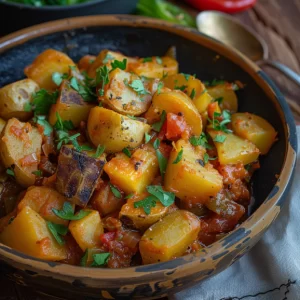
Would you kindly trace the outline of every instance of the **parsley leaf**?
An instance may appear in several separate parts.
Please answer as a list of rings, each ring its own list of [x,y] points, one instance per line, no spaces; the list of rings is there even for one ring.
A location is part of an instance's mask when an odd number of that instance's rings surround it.
[[[110,253],[100,253],[96,254],[93,254],[93,261],[91,265],[91,267],[96,267],[106,265],[108,260],[110,256]]]
[[[181,149],[176,158],[172,163],[172,164],[176,164],[180,162],[182,160],[183,150],[184,149]]]
[[[129,149],[127,148],[123,148],[122,151],[124,154],[130,158],[131,158],[131,153]]]
[[[205,86],[211,87],[223,84],[226,82],[223,80],[221,80],[213,79],[211,82],[207,81],[202,82],[206,85]]]
[[[75,134],[71,136],[67,133],[67,132],[61,130],[57,131],[58,138],[57,143],[58,141],[57,148],[59,150],[63,144],[67,144],[71,142],[77,151],[81,151],[81,147],[79,145],[77,141],[77,137],[80,136],[80,133]]]
[[[124,198],[125,199],[129,199],[133,197],[134,195],[134,193],[131,193]]]
[[[47,226],[49,230],[52,234],[56,241],[57,241],[59,245],[63,245],[65,244],[65,240],[61,237],[61,235],[65,236],[66,235],[68,231],[68,227],[65,226],[61,224],[56,224],[49,221],[46,221]]]
[[[55,129],[58,130],[65,130],[63,131],[71,130],[75,128],[71,120],[65,120],[63,121],[60,116],[58,112],[56,112],[56,116],[57,120],[54,126]]]
[[[80,210],[75,216],[74,214],[73,207],[71,203],[69,202],[64,202],[62,210],[58,210],[53,208],[52,210],[56,216],[57,216],[62,219],[67,220],[79,220],[90,214],[90,211],[88,211]]]
[[[112,70],[110,71],[112,71],[118,68],[122,70],[125,70],[126,68],[127,63],[127,59],[123,59],[123,61],[121,61],[115,60],[111,62]]]
[[[142,207],[147,215],[149,215],[151,212],[151,208],[156,206],[156,202],[157,198],[155,196],[151,195],[149,196],[148,196],[144,199],[143,200],[134,202],[134,206],[135,208],[139,208]]]
[[[42,89],[33,94],[33,96],[31,106],[31,110],[34,110],[35,114],[40,115],[48,115],[48,113],[52,104],[55,104],[58,96],[58,92],[57,91],[52,93],[44,89]],[[26,109],[29,109],[29,107],[27,104]]]
[[[37,171],[33,171],[32,174],[38,177],[41,177],[42,175],[42,171],[40,170],[35,170]]]
[[[96,70],[96,83],[97,87],[101,82],[101,87],[98,92],[100,96],[103,96],[104,94],[104,89],[105,85],[109,83],[109,71],[106,65],[101,67]]]
[[[53,129],[46,119],[46,117],[44,116],[35,116],[33,119],[33,121],[40,125],[44,128],[44,132],[43,132],[45,136],[50,136],[53,131]]]
[[[109,53],[108,52],[102,62],[104,63],[102,64],[107,64],[108,62],[115,59],[114,56],[113,56]]]
[[[184,91],[187,87],[187,85],[185,85],[179,86],[175,85],[174,90],[179,90]]]
[[[217,157],[213,158],[209,157],[210,156],[206,153],[205,152],[203,159],[204,164],[207,164],[209,160],[215,160],[216,158]]]
[[[86,249],[84,253],[84,254],[80,260],[80,266],[86,267],[85,266],[87,265],[88,255],[88,249]]]
[[[105,146],[102,146],[99,144],[96,150],[96,152],[93,156],[92,154],[92,157],[97,158],[98,158],[103,154],[105,150]]]
[[[161,93],[161,89],[164,87],[164,83],[163,82],[159,82],[157,88],[157,94],[159,95]]]
[[[158,138],[154,141],[153,145],[155,150],[157,150],[159,148],[160,144],[160,140]]]
[[[143,59],[143,63],[150,62],[152,62],[152,57],[147,57]]]
[[[77,79],[74,77],[73,76],[70,80],[70,86],[75,90],[78,92],[79,92],[79,85]]]
[[[214,98],[214,102],[218,102],[219,106],[223,101],[223,97],[219,97],[215,99]]]
[[[14,171],[12,170],[14,169],[9,168],[6,170],[6,174],[7,174],[14,177],[15,175]]]
[[[146,131],[145,136],[145,143],[148,143],[151,139],[151,135],[149,135]]]
[[[153,144],[155,151],[156,151],[156,155],[158,160],[160,172],[162,177],[164,177],[164,173],[165,173],[168,161],[164,156],[159,149],[160,144],[160,140],[158,139],[156,139]]]
[[[54,72],[52,75],[52,81],[58,86],[60,86],[63,80],[63,79],[67,79],[68,78],[68,74],[62,74],[58,72]]]
[[[147,187],[147,191],[152,195],[156,197],[165,207],[167,207],[173,204],[175,200],[175,194],[171,192],[168,192],[164,191],[162,187],[158,185],[157,186],[153,185],[154,186],[149,186]]]
[[[121,197],[122,199],[122,195],[121,193],[115,186],[110,183],[109,186],[110,184],[110,188],[115,197],[120,199]]]
[[[203,131],[199,137],[193,136],[189,139],[190,143],[194,146],[201,146],[207,149],[211,149],[212,148],[208,143],[207,137],[206,136],[204,132]]]
[[[157,56],[156,55],[156,59],[157,63],[161,65],[162,64],[162,60],[161,57]]]
[[[163,71],[163,75],[162,79],[165,79],[168,75],[167,71],[165,74]]]
[[[156,122],[157,123],[152,124],[152,129],[156,131],[156,132],[160,132],[161,129],[166,119],[166,111],[164,110],[161,115],[160,121]]]
[[[216,135],[214,139],[213,140],[213,141],[221,143],[224,143],[225,139],[226,141],[226,136],[224,135],[218,135],[220,134]]]
[[[144,95],[151,94],[150,92],[146,90],[142,81],[143,80],[137,79],[135,80],[133,80],[132,83],[127,83],[129,82],[125,80],[124,83],[128,86],[132,88],[138,95]]]
[[[187,82],[188,81],[191,75],[189,74],[181,73],[181,76],[182,74],[185,78]]]
[[[24,107],[24,111],[27,112],[31,112],[32,110],[32,104],[30,103],[25,103]]]
[[[194,88],[193,87],[191,94],[190,93],[190,98],[193,100],[196,94],[196,92]]]
[[[212,125],[213,129],[218,131],[222,131],[226,133],[230,133],[233,131],[226,127],[226,123],[227,124],[231,122],[231,115],[228,110],[223,110],[222,114],[218,113],[219,112],[214,112],[213,117],[213,119],[208,118],[208,120]],[[218,120],[217,117],[222,117],[223,120],[221,121]]]

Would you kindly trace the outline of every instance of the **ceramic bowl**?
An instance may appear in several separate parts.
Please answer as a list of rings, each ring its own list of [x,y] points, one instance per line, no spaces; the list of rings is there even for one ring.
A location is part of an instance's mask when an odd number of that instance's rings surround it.
[[[0,259],[3,263],[2,270],[12,279],[21,284],[34,285],[37,291],[71,299],[133,299],[157,298],[189,287],[224,270],[242,256],[254,246],[278,215],[284,202],[291,180],[296,158],[296,134],[294,121],[288,106],[280,92],[265,73],[240,53],[194,30],[156,20],[139,17],[121,16],[100,16],[84,17],[62,20],[40,25],[15,33],[0,40],[0,86],[24,77],[23,70],[39,53],[48,48],[53,48],[64,51],[76,61],[85,54],[96,54],[104,48],[118,50],[132,56],[142,56],[163,55],[170,46],[176,46],[180,70],[185,73],[196,73],[198,78],[205,80],[224,79],[231,81],[240,80],[246,87],[238,92],[239,110],[255,113],[267,119],[278,130],[278,139],[267,156],[261,158],[261,169],[253,176],[253,195],[255,202],[251,210],[251,216],[240,226],[220,240],[196,254],[192,254],[166,262],[123,269],[107,269],[85,268],[44,261],[30,257],[0,243]]]

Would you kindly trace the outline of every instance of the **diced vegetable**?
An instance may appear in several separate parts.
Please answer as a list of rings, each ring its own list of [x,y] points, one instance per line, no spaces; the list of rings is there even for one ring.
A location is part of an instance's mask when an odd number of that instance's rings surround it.
[[[85,209],[84,211],[90,211],[90,213],[82,219],[70,222],[69,227],[71,233],[74,238],[79,245],[83,252],[84,251],[89,248],[95,248],[101,246],[100,239],[100,235],[103,234],[103,227],[100,216],[98,211]]]
[[[202,131],[202,122],[201,117],[197,109],[190,98],[180,90],[176,90],[172,91],[165,88],[159,93],[154,94],[151,105],[145,116],[150,123],[153,123],[159,120],[160,116],[163,111],[170,113],[178,114],[182,115],[187,123],[191,128],[192,133],[199,136]]]
[[[30,104],[31,100],[33,94],[39,90],[39,87],[37,83],[30,79],[25,79],[10,84],[5,86],[0,89],[0,116],[6,120],[15,117],[22,121],[27,121],[32,116],[31,112],[26,111],[26,105]]]
[[[14,220],[6,227],[0,235],[0,242],[1,242],[9,246],[26,254],[42,259],[53,261],[62,260],[66,258],[66,250],[64,246],[61,246],[57,243],[47,227],[46,222],[40,215],[29,207],[25,206],[18,214]]]
[[[115,185],[119,187],[127,194],[135,192],[137,193],[141,193],[145,190],[146,186],[150,184],[157,174],[159,170],[157,158],[153,147],[148,144],[142,148],[138,149],[132,154],[131,158],[122,153],[111,159],[104,167],[105,172],[107,173],[110,178],[111,182]]]
[[[192,213],[182,210],[178,210],[166,216],[160,221],[151,226],[144,234],[139,244],[140,251],[144,264],[149,264],[159,262],[167,261],[173,258],[183,255],[189,245],[196,240],[200,227],[199,219]]]
[[[32,172],[36,171],[40,160],[42,141],[42,136],[36,128],[27,123],[23,123],[14,118],[8,121],[6,126],[2,133],[2,137],[0,141],[1,158],[3,163],[6,168],[13,168],[16,179],[18,183],[25,187],[27,187],[34,184],[35,180],[35,176]]]
[[[88,70],[92,63],[96,60],[96,56],[92,55],[86,55],[84,56],[80,59],[78,63],[78,67],[80,71],[88,71]]]
[[[87,121],[89,113],[91,109],[94,105],[84,101],[77,91],[74,90],[70,85],[68,81],[64,80],[60,87],[60,94],[57,100],[56,104],[52,104],[49,114],[49,122],[52,126],[56,123],[57,119],[57,113],[63,121],[71,121],[75,127],[78,127],[81,121]]]
[[[104,156],[97,158],[89,156],[83,152],[79,152],[70,146],[62,146],[58,160],[58,164],[56,178],[56,189],[70,201],[82,207],[86,206],[91,197],[93,192],[102,173],[103,167],[106,161]]]
[[[110,153],[113,152],[119,152],[123,149],[127,147],[131,148],[135,148],[139,146],[142,142],[144,138],[144,135],[150,131],[150,127],[149,125],[122,115],[105,108],[101,107],[96,107],[91,109],[88,120],[87,129],[88,127],[88,132],[91,142],[96,146],[101,145],[105,146],[106,151]]]
[[[166,172],[164,185],[167,190],[173,192],[176,196],[182,200],[188,199],[193,200],[194,203],[205,203],[211,197],[216,195],[221,189],[223,185],[222,180],[222,176],[214,169],[210,163],[204,163],[204,158],[205,150],[200,146],[194,147],[189,143],[183,140],[178,140],[170,155]],[[182,159],[176,164],[173,163],[182,149]]]
[[[47,49],[36,57],[32,64],[26,67],[24,71],[26,76],[31,79],[35,81],[39,86],[41,88],[48,90],[53,91],[57,88],[56,84],[52,81],[52,74],[56,72],[63,74],[69,72],[69,66],[75,66],[74,62],[65,54],[59,51],[52,49]]]
[[[232,115],[232,127],[234,131],[237,135],[250,141],[260,150],[261,154],[267,154],[276,139],[277,133],[273,127],[269,122],[262,118],[256,115],[248,113],[237,113]]]
[[[215,145],[217,149],[219,162],[222,164],[235,164],[241,162],[245,165],[253,162],[257,160],[260,153],[259,149],[255,145],[249,141],[241,138],[231,133],[226,133],[209,129],[208,132],[211,137],[212,137],[213,141],[217,136],[221,136],[225,138],[224,142],[220,142],[214,141]]]
[[[31,186],[26,192],[22,200],[18,205],[18,209],[19,213],[24,207],[29,207],[41,215],[46,221],[50,221],[56,224],[68,225],[69,222],[58,217],[54,214],[53,209],[61,210],[66,199],[66,198],[53,189],[48,187],[38,186]]]

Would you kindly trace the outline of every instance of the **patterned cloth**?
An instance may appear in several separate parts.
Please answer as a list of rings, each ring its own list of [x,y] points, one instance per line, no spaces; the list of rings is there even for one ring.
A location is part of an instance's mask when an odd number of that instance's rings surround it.
[[[300,182],[300,152],[297,156],[298,160],[295,175],[292,187],[284,206],[279,216],[271,227],[257,245],[247,254],[229,268],[221,273],[190,289],[178,293],[169,297],[172,300],[249,300],[300,300],[300,190],[299,186]],[[300,127],[297,128],[298,142],[298,150],[300,147]]]

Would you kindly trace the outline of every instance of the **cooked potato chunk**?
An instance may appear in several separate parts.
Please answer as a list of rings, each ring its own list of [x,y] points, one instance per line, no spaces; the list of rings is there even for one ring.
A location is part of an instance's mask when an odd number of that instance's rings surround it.
[[[142,80],[137,76],[119,69],[116,69],[109,74],[109,84],[105,88],[104,96],[99,98],[101,100],[115,111],[125,114],[134,115],[139,115],[145,112],[149,108],[152,98],[152,94],[149,90],[150,85],[148,80]],[[142,86],[144,86],[145,92],[146,94],[139,95],[130,85],[133,86],[134,83],[138,83]]]
[[[50,221],[56,224],[61,224],[67,226],[69,221],[62,219],[55,215],[52,209],[62,210],[64,202],[66,201],[66,198],[53,189],[48,187],[40,186],[31,186],[26,192],[23,198],[17,207],[19,212],[25,207],[29,207],[40,214],[45,220]]]
[[[14,220],[4,229],[0,235],[0,241],[10,247],[37,258],[53,261],[58,261],[66,258],[66,250],[64,246],[60,246],[55,240],[47,227],[46,221],[36,212],[26,205],[18,214]]]
[[[39,90],[39,87],[37,83],[30,79],[25,79],[10,84],[5,86],[0,89],[0,116],[6,120],[15,117],[22,121],[27,121],[32,116],[32,112],[26,112],[24,109],[25,105],[30,103],[33,94]]]
[[[147,193],[144,193],[127,200],[127,204],[123,205],[119,215],[120,220],[125,224],[130,227],[132,227],[140,230],[144,230],[148,229],[151,225],[155,223],[164,217],[168,212],[169,208],[164,206],[159,202],[156,203],[156,206],[151,208],[150,214],[146,214],[143,208],[134,208],[134,202],[142,200],[148,196]]]
[[[200,231],[200,223],[197,217],[192,213],[182,210],[178,210],[166,216],[160,221],[151,226],[144,234],[139,244],[140,251],[144,264],[148,264],[166,261],[183,255],[191,243],[197,239],[198,232]]]
[[[61,149],[58,160],[58,164],[56,176],[56,189],[70,201],[75,204],[83,207],[86,206],[91,197],[100,177],[102,173],[103,167],[106,161],[103,154],[100,158],[89,157],[85,152],[79,152],[70,146],[63,146]]]
[[[170,57],[165,56],[163,57],[155,57],[155,56],[151,58],[142,58],[138,60],[138,61],[129,65],[129,70],[132,71],[139,76],[144,76],[148,78],[163,78],[166,74],[170,75],[177,74],[178,72],[178,62],[174,59]]]
[[[236,112],[238,109],[238,100],[232,84],[228,83],[217,85],[213,87],[208,87],[208,91],[209,95],[213,97],[214,99],[223,98],[220,102],[220,106],[222,110],[228,110],[231,112]]]
[[[147,185],[149,185],[157,174],[159,170],[157,158],[153,147],[147,144],[143,148],[135,150],[131,157],[131,158],[122,153],[111,159],[104,167],[105,172],[108,174],[112,183],[128,194],[135,192],[140,193],[144,191]]]
[[[24,71],[26,76],[31,79],[38,83],[39,87],[48,90],[53,91],[57,88],[56,84],[52,80],[52,75],[54,72],[58,72],[62,74],[69,72],[69,67],[76,64],[65,54],[59,51],[52,49],[47,49],[36,57],[32,64],[26,67]]]
[[[8,121],[6,126],[2,133],[2,137],[0,141],[1,158],[3,163],[6,168],[13,168],[17,182],[23,186],[27,187],[34,184],[35,180],[35,175],[31,173],[37,169],[40,160],[42,141],[42,137],[38,130],[30,125],[29,123],[23,123],[14,118]]]
[[[199,113],[203,113],[206,109],[209,103],[211,103],[213,99],[208,93],[203,83],[198,79],[191,75],[180,73],[172,76],[168,76],[163,80],[164,86],[172,90],[181,88],[192,100],[199,112]]]
[[[86,55],[82,57],[79,61],[77,65],[78,65],[78,69],[81,71],[85,71],[87,72],[92,63],[96,60],[96,56],[90,55]]]
[[[271,124],[264,119],[260,117],[253,114],[247,113],[237,113],[232,115],[232,124],[233,130],[237,135],[250,141],[260,150],[261,154],[267,154],[276,139],[277,133]]]
[[[159,120],[162,112],[165,111],[168,113],[181,114],[184,116],[185,120],[190,127],[193,134],[196,135],[200,135],[202,131],[202,122],[201,117],[197,109],[191,99],[185,94],[181,90],[176,90],[172,91],[166,88],[162,89],[160,93],[155,93],[153,97],[151,105],[145,116],[150,123],[153,123]]]
[[[193,201],[195,203],[204,203],[211,197],[216,195],[221,189],[223,185],[222,176],[214,169],[210,163],[208,163],[203,166],[203,158],[205,150],[201,146],[194,147],[189,143],[183,140],[178,140],[170,155],[165,175],[165,188],[169,191],[173,192],[176,196],[182,200],[188,199]],[[176,164],[173,163],[182,149],[182,159]]]
[[[71,88],[68,81],[63,81],[60,87],[60,94],[57,100],[56,104],[52,104],[49,114],[49,122],[52,126],[56,123],[57,119],[57,112],[62,120],[67,120],[65,121],[71,120],[74,126],[78,127],[81,121],[87,121],[89,113],[91,109],[94,105],[84,101],[82,97],[78,93],[78,92]]]
[[[248,164],[257,160],[260,153],[259,149],[255,145],[249,141],[241,138],[231,133],[226,133],[213,130],[209,129],[208,132],[212,139],[215,139],[217,135],[221,135],[227,137],[223,143],[218,142],[214,142],[217,149],[219,162],[222,164],[236,164],[240,162],[244,164],[244,165]]]
[[[79,220],[71,221],[69,225],[69,229],[72,235],[82,250],[83,251],[89,248],[95,248],[101,246],[100,239],[100,235],[103,234],[103,227],[100,216],[98,211],[87,209],[83,211],[91,211],[88,215],[83,218]]]
[[[106,152],[112,153],[113,152],[120,152],[123,148],[127,147],[134,148],[138,147],[142,142],[144,138],[145,133],[150,131],[150,127],[149,125],[122,115],[105,108],[101,107],[96,107],[91,109],[88,120],[87,129],[88,127],[88,132],[91,142],[97,147],[99,144],[105,146]]]
[[[119,211],[123,205],[125,201],[121,198],[117,198],[113,193],[108,182],[103,182],[100,187],[99,189],[95,190],[92,197],[90,202],[93,208],[99,212],[101,216],[105,216],[116,211]]]

